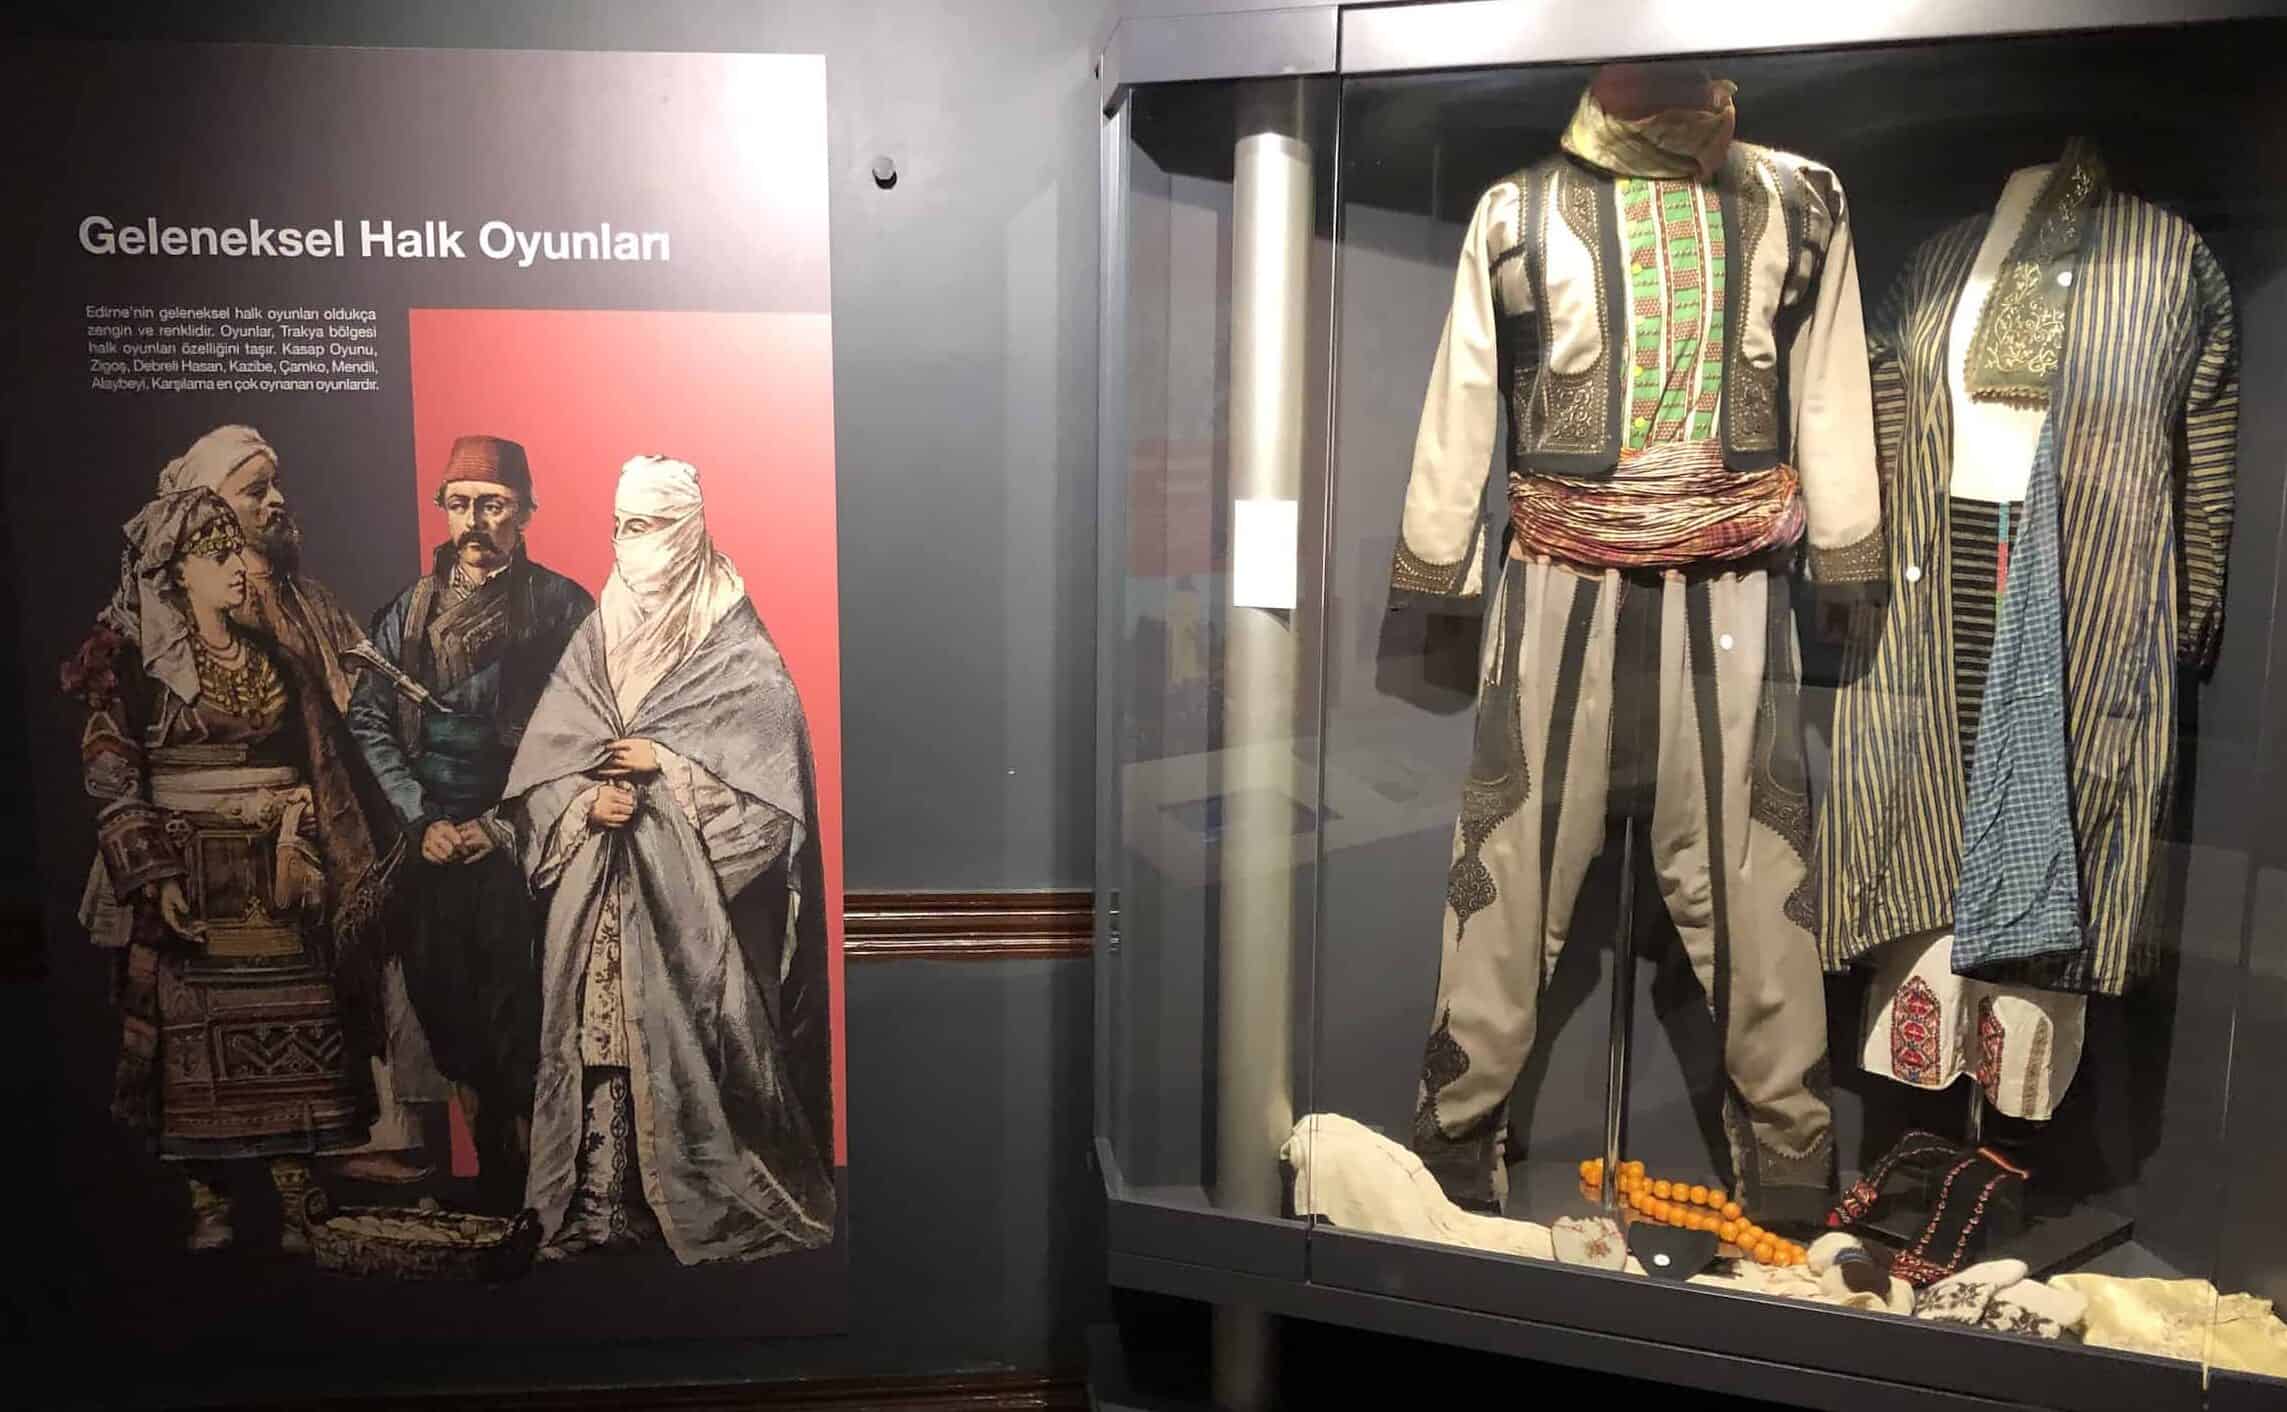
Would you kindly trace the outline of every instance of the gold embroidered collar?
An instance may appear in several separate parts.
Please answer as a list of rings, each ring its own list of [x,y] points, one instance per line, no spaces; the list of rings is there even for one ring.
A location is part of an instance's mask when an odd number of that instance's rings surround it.
[[[2027,214],[2024,226],[2004,260],[1976,325],[1965,360],[1965,384],[1971,399],[2027,406],[2047,406],[2051,382],[2060,362],[2081,244],[2089,219],[2110,191],[2106,170],[2093,145],[2078,137],[2069,142]]]
[[[1572,156],[1616,175],[1652,179],[1711,180],[1722,165],[1735,128],[1734,83],[1728,80],[1711,81],[1709,107],[1666,109],[1635,120],[1609,114],[1596,99],[1593,88],[1584,91],[1559,145]]]

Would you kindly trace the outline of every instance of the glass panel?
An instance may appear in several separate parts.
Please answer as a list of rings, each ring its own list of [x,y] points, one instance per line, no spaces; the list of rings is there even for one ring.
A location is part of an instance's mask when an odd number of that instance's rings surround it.
[[[2287,1069],[2287,867],[2287,759],[2274,736],[2259,760],[2250,866],[2253,881],[2246,973],[2235,1027],[2218,1218],[2220,1236],[2215,1283],[2223,1293],[2206,1355],[2210,1367],[2255,1379],[2254,1395],[2228,1402],[2219,1390],[2215,1408],[2287,1405],[2287,1331],[2275,1309],[2287,1301],[2287,1216],[2279,1204],[2283,1180],[2287,1180],[2287,1091],[2278,1080]],[[2252,424],[2243,431],[2242,456],[2259,453]],[[2250,339],[2248,374],[2256,374],[2262,340]],[[2280,707],[2274,695],[2266,703],[2262,719],[2276,723]],[[2251,322],[2259,305],[2243,291],[2243,308]]]
[[[1433,1199],[1353,1199],[1352,1224],[1508,1254],[1558,1253],[1557,1219],[1595,1216],[1578,1170],[1603,1147],[1616,928],[1624,888],[1635,899],[1625,1154],[1661,1180],[1630,1224],[1680,1235],[1744,1200],[1715,1274],[1745,1292],[1959,1313],[1979,1296],[1930,1289],[1984,1259],[2027,1264],[1963,1321],[2039,1338],[2141,1277],[2204,1327],[2217,1280],[2265,1294],[2287,1261],[2217,1260],[2252,1226],[2279,1245],[2267,1182],[2225,1201],[2224,1103],[2247,932],[2249,857],[2278,753],[2269,696],[2287,409],[2252,390],[2285,374],[2281,103],[2270,68],[2278,26],[2225,27],[1718,58],[1619,76],[1578,65],[1351,80],[1343,90],[1340,231],[1316,1096],[1341,1140],[1312,1159],[1327,1203],[1353,1151],[1399,1164],[1410,1148],[1459,1207],[1492,1206],[1506,1157],[1506,1225],[1473,1224]],[[1556,156],[1590,81],[1623,118],[1714,78],[1736,82],[1737,146],[1714,123],[1592,121]],[[1798,1264],[1836,1203],[1881,1277],[1853,1297]],[[2259,977],[2279,970],[2277,925],[2256,935]],[[1620,820],[1634,804],[1634,873],[1620,873]]]
[[[1129,100],[1126,164],[1125,440],[1105,545],[1118,658],[1107,750],[1118,803],[1102,876],[1118,895],[1120,940],[1104,1035],[1117,1100],[1110,1135],[1131,1195],[1277,1217],[1284,1206],[1276,1151],[1310,1101],[1309,980],[1316,907],[1318,735],[1335,87],[1330,80],[1140,88]]]
[[[1459,921],[1452,957],[1491,963],[1488,986],[1516,977],[1528,994],[1538,988],[1531,905],[1511,871],[1539,872],[1541,859],[1507,835],[1539,821],[1547,773],[1516,757],[1517,735],[1499,719],[1475,720],[1478,697],[1515,704],[1528,677],[1548,685],[1551,675],[1531,651],[1507,652],[1499,624],[1506,565],[1486,548],[1474,575],[1491,594],[1392,608],[1399,506],[1423,408],[1422,391],[1456,289],[1455,260],[1483,177],[1470,163],[1514,161],[1516,140],[1451,141],[1437,130],[1464,95],[1452,80],[1408,79],[1346,86],[1334,528],[1327,689],[1327,794],[1342,822],[1328,825],[1319,1003],[1322,1105],[1400,1143],[1414,1141],[1424,1077],[1489,1069],[1488,1055],[1468,1055],[1470,1016],[1439,1024],[1440,914]],[[1582,888],[1573,933],[1590,941],[1547,959],[1548,984],[1512,1110],[1510,1212],[1570,1210],[1580,1162],[1603,1146],[1609,958],[1617,874],[1608,859]],[[1561,121],[1581,82],[1569,71],[1535,70],[1462,85],[1493,100],[1504,124]],[[1468,1140],[1415,1145],[1473,1206],[1492,1203],[1490,1145],[1502,1120],[1477,1112]],[[1444,1106],[1500,1107],[1502,1095],[1446,1093]],[[1329,1147],[1321,1198],[1330,1203],[1339,1159]],[[1461,519],[1480,500],[1466,484],[1453,493]],[[1502,1028],[1533,1023],[1521,1011],[1501,1017]],[[1451,562],[1462,554],[1457,540],[1434,557]],[[1456,805],[1468,814],[1456,850]]]

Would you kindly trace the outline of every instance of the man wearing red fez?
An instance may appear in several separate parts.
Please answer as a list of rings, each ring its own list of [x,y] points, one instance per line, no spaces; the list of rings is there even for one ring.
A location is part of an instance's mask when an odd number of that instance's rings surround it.
[[[578,584],[529,560],[522,530],[537,508],[524,447],[494,436],[464,436],[454,443],[436,491],[451,536],[435,549],[433,569],[384,608],[372,624],[371,643],[408,681],[391,682],[374,672],[360,678],[349,711],[352,732],[408,838],[403,920],[397,946],[408,991],[438,1067],[471,1120],[478,1147],[481,1205],[512,1211],[521,1204],[538,1036],[535,917],[510,836],[492,815],[534,705],[576,627],[594,610],[593,598]]]

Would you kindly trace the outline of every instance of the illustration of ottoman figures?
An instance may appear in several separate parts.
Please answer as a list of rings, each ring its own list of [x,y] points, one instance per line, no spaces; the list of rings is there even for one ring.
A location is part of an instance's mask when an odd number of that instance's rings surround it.
[[[346,712],[356,673],[374,664],[363,627],[302,563],[302,536],[284,495],[279,457],[258,431],[244,425],[225,425],[209,431],[161,471],[155,492],[161,496],[193,489],[212,490],[233,508],[242,531],[248,587],[244,603],[233,611],[234,620],[267,636],[312,681],[321,684],[335,712]],[[370,1139],[336,1163],[342,1175],[361,1180],[406,1184],[427,1175],[420,1130],[408,1105],[426,1099],[442,1101],[444,1081],[436,1075],[394,960],[379,955],[370,961],[375,973],[360,980],[357,1009],[373,1011],[377,1037],[369,1048],[379,1106]],[[100,889],[91,886],[81,919],[102,935],[115,930]]]
[[[538,1033],[537,917],[507,830],[490,817],[533,708],[575,628],[594,610],[586,589],[528,559],[522,533],[536,507],[526,452],[520,444],[487,435],[457,439],[438,483],[437,503],[446,511],[450,539],[436,547],[433,566],[373,620],[372,647],[417,687],[410,691],[374,672],[359,683],[350,708],[350,727],[418,857],[407,861],[405,918],[396,942],[408,992],[437,1065],[459,1098],[477,1139],[481,1204],[512,1213],[521,1203]]]
[[[241,1159],[264,1162],[281,1203],[282,1245],[305,1251],[309,1158],[365,1142],[374,1111],[368,1048],[377,1036],[341,998],[337,980],[347,958],[366,953],[389,871],[387,832],[377,839],[378,802],[362,795],[350,744],[324,682],[271,636],[237,621],[252,592],[239,516],[213,491],[196,489],[160,496],[131,520],[118,591],[62,674],[64,687],[89,710],[82,738],[84,785],[97,802],[98,886],[115,929],[94,939],[117,948],[122,1037],[112,1104],[114,1116],[183,1168],[192,1192],[192,1250],[219,1249],[235,1240],[226,1172]]]
[[[542,1023],[527,1202],[541,1218],[549,1257],[661,1238],[682,1263],[757,1258],[829,1244],[834,1230],[826,914],[814,768],[805,716],[793,681],[732,563],[713,547],[693,466],[647,455],[624,466],[615,499],[614,568],[597,611],[575,635],[531,718],[504,794],[503,814],[515,817],[523,864],[548,909],[541,975]]]

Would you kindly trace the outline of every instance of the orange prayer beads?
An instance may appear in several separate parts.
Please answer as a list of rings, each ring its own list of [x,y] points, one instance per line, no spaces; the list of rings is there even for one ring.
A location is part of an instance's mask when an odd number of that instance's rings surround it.
[[[1747,1218],[1741,1204],[1720,1188],[1648,1177],[1642,1162],[1630,1160],[1620,1165],[1616,1184],[1625,1205],[1639,1217],[1689,1229],[1711,1231],[1746,1258],[1770,1266],[1800,1266],[1808,1256],[1804,1247],[1766,1231]],[[1583,1187],[1592,1192],[1602,1191],[1604,1168],[1601,1158],[1580,1162],[1579,1173]]]

